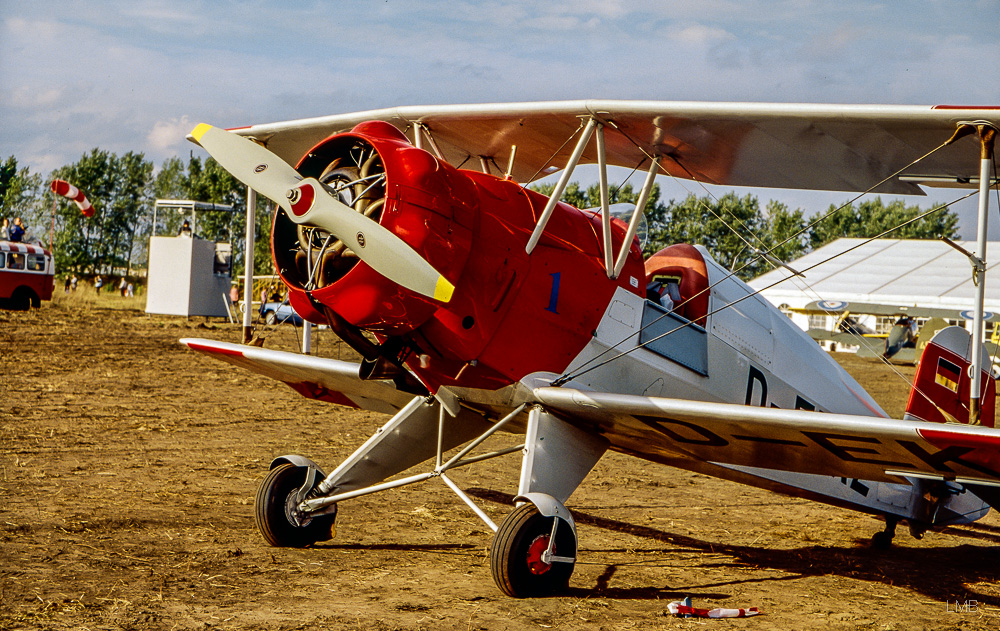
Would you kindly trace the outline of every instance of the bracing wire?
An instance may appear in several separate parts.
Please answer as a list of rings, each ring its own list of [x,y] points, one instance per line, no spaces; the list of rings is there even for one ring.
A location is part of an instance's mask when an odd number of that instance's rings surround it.
[[[798,237],[819,222],[840,211],[851,206],[858,200],[886,182],[897,176],[905,170],[920,162],[947,145],[950,141],[946,141],[918,158],[912,161],[873,185],[847,202],[827,213],[785,240],[766,251],[756,250],[758,256],[749,258],[746,263],[738,269],[731,270],[719,280],[675,306],[671,311],[662,315],[643,326],[638,333],[655,324],[692,300],[705,293],[710,291],[719,284],[728,280],[732,277],[737,275],[751,263],[756,257],[764,257],[765,254],[770,254],[775,250],[791,240]],[[579,372],[589,364],[598,360],[605,355],[616,349],[623,344],[635,334],[632,334],[593,357],[576,369],[576,376],[583,373]],[[934,209],[901,224],[883,233],[885,234],[915,221],[934,212],[947,207],[970,196],[971,195],[967,195],[950,203]],[[624,132],[621,132],[626,138],[650,160],[655,159],[636,141]],[[691,176],[693,181],[704,187],[702,183],[696,179],[695,175],[691,172],[675,158],[672,158],[676,164],[682,168]],[[573,378],[569,373],[562,376],[553,383],[553,385],[558,385],[566,382]],[[647,344],[674,331],[670,331],[652,340],[647,341]],[[661,167],[660,168],[666,175],[677,178]],[[606,361],[598,364],[598,366],[606,364]],[[588,369],[583,372],[588,372],[592,369]],[[641,208],[636,210],[641,213]],[[740,237],[745,243],[747,241]],[[782,282],[788,279],[782,279]]]
[[[552,382],[552,386],[558,386],[618,359],[692,324],[690,321],[646,341],[619,353],[619,354],[586,368],[587,364],[594,361],[633,337],[635,333],[630,334],[628,338],[612,346],[571,373],[567,373]],[[974,191],[951,202],[938,206],[863,241],[829,258],[814,264],[802,270],[803,273],[822,265],[905,226],[946,208],[975,194]],[[730,308],[743,301],[786,281],[794,276],[788,276],[747,294],[708,313],[706,318],[726,309]],[[647,325],[639,331],[649,327]]]
[[[576,130],[566,138],[562,145],[553,152],[550,156],[521,187],[522,191],[526,188],[530,182],[535,180],[542,171],[550,165],[553,160],[576,136],[579,133],[584,129],[585,125],[582,118],[580,124]]]

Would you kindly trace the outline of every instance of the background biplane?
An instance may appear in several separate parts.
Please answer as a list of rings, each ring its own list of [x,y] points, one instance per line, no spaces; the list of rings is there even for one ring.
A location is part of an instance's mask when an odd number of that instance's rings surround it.
[[[577,534],[567,500],[606,450],[880,515],[888,522],[875,543],[887,546],[900,520],[918,537],[931,528],[976,520],[1000,503],[1000,430],[994,429],[992,381],[978,345],[957,328],[946,329],[912,392],[909,420],[889,420],[872,398],[805,334],[699,246],[674,244],[644,261],[635,234],[640,212],[627,223],[612,218],[607,201],[607,165],[646,170],[638,208],[642,209],[657,174],[717,184],[918,194],[917,180],[959,185],[974,183],[992,157],[992,130],[1000,124],[998,108],[583,101],[577,102],[407,107],[253,126],[229,131],[199,124],[191,136],[244,183],[278,203],[270,245],[293,308],[307,320],[328,324],[364,358],[357,364],[206,340],[183,339],[190,348],[284,382],[306,397],[393,414],[386,424],[329,473],[303,455],[276,457],[256,496],[258,530],[272,546],[306,546],[329,538],[339,505],[354,497],[440,477],[495,533],[490,553],[491,574],[501,591],[516,597],[548,594],[566,586],[577,558]],[[510,453],[523,454],[515,508],[498,526],[448,475],[453,469]],[[557,201],[577,163],[599,164],[603,206],[586,212]],[[500,429],[524,434],[522,446],[475,453]],[[560,168],[563,173],[549,199],[522,186]],[[426,461],[426,470],[394,477]]]
[[[917,364],[924,349],[937,332],[956,323],[973,320],[972,311],[929,307],[918,305],[894,305],[823,300],[811,303],[801,308],[792,308],[788,310],[809,315],[835,315],[836,319],[833,329],[810,328],[806,331],[814,340],[832,342],[840,346],[855,346],[859,357],[890,360],[894,363],[905,364]],[[858,320],[857,316],[890,317],[893,321],[891,328],[885,333],[878,333]],[[998,346],[992,336],[984,342],[986,355],[995,359]],[[984,312],[982,321],[996,324],[1000,317],[990,312]]]
[[[785,312],[815,339],[831,350],[857,349],[858,356],[904,364],[914,364],[935,332],[948,325],[974,325],[977,287],[969,282],[970,268],[967,251],[976,247],[976,242],[927,239],[897,239],[890,234],[879,239],[839,238],[789,263],[792,267],[811,268],[807,278],[788,278],[788,270],[779,267],[747,282],[751,287],[762,290],[762,295]],[[989,332],[987,346],[991,358],[996,348],[993,338],[997,333],[995,313],[1000,306],[1000,285],[994,273],[987,276],[982,320]],[[1000,245],[995,242],[987,244],[992,250]]]

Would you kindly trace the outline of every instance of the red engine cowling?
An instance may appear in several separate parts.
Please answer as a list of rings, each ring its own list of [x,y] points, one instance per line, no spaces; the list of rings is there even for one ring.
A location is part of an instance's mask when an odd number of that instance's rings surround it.
[[[454,284],[461,275],[471,247],[471,236],[476,216],[475,189],[456,169],[413,147],[394,126],[381,122],[370,122],[359,125],[349,133],[332,136],[314,147],[296,166],[300,173],[339,190],[341,200],[393,231]],[[315,229],[298,227],[279,211],[272,225],[272,249],[277,270],[290,291],[290,302],[302,316],[319,323],[327,319],[317,311],[305,291],[353,325],[382,335],[400,335],[412,330],[428,319],[441,304],[407,290],[373,271],[348,251],[334,252],[321,246],[327,235]]]
[[[331,186],[344,202],[391,229],[456,286],[450,303],[441,303],[406,290],[345,253],[318,255],[329,235],[297,226],[280,211],[274,218],[272,241],[275,263],[290,292],[290,302],[301,315],[315,322],[327,322],[328,310],[351,325],[374,333],[383,344],[379,354],[393,363],[404,362],[432,392],[441,384],[497,389],[535,371],[561,372],[590,339],[617,286],[641,295],[646,283],[638,241],[633,241],[624,271],[617,280],[609,279],[604,268],[599,216],[559,202],[536,249],[529,258],[524,247],[548,199],[509,180],[477,172],[460,170],[411,145],[393,125],[373,121],[319,143],[300,162],[297,170]],[[612,231],[613,248],[619,249],[626,226],[615,220]],[[370,347],[368,361],[377,361]]]

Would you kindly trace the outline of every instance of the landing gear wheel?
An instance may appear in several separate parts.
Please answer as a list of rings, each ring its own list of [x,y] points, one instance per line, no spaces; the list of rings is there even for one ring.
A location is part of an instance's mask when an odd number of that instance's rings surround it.
[[[255,524],[263,537],[270,545],[278,547],[306,547],[317,542],[330,539],[336,514],[312,517],[300,513],[296,508],[296,495],[305,482],[308,468],[291,464],[284,464],[271,470],[265,477],[258,490],[255,502]]]
[[[576,562],[559,562],[547,563],[542,560],[542,555],[548,548],[554,519],[560,518],[542,516],[533,504],[526,503],[512,511],[501,524],[494,538],[490,553],[490,564],[495,583],[506,595],[518,598],[546,596],[566,588]],[[556,530],[555,555],[576,558],[576,538],[569,524],[561,520]]]
[[[23,287],[21,287],[14,291],[7,303],[7,308],[16,311],[29,311],[33,305],[37,309],[41,302],[31,291]]]

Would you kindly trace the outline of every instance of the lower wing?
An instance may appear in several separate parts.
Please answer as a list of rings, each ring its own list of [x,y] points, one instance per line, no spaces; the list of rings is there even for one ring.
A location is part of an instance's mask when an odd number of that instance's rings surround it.
[[[397,389],[390,381],[360,380],[358,364],[294,353],[210,340],[186,338],[179,341],[194,350],[226,362],[285,383],[306,397],[384,413],[393,414],[413,399],[413,395]]]
[[[706,462],[899,483],[903,477],[952,480],[961,483],[1000,487],[1000,429],[976,426],[931,423],[706,402],[590,392],[561,388],[544,387],[534,389],[535,399],[548,410],[601,433],[620,449],[655,459],[686,457]]]

